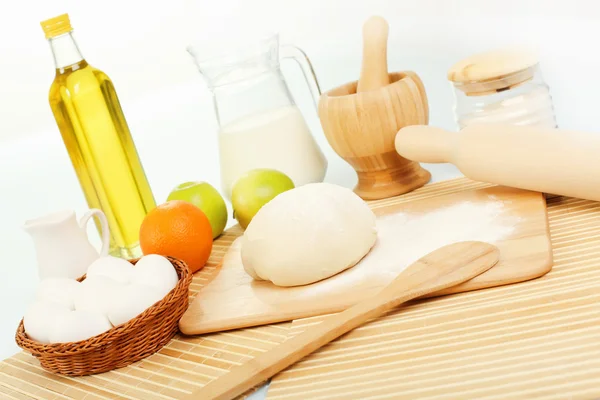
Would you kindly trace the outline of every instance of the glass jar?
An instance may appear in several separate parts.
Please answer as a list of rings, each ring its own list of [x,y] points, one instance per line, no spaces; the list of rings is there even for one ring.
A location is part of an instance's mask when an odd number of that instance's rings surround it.
[[[544,81],[538,60],[533,54],[520,50],[501,50],[474,55],[455,64],[448,72],[448,79],[453,84],[455,98],[454,115],[459,129],[474,123],[496,123],[553,128],[557,127],[554,109],[548,85]]]

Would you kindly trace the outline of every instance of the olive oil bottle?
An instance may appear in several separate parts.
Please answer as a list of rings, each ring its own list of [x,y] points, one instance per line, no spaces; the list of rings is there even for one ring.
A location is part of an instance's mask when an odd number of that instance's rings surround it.
[[[73,36],[69,16],[64,14],[40,23],[53,52],[56,74],[49,93],[50,106],[89,207],[101,209],[107,216],[110,230],[112,255],[128,259],[142,256],[139,244],[139,228],[148,211],[155,207],[155,201],[138,155],[112,82],[106,74],[88,64],[81,54]],[[96,220],[96,227],[100,231],[100,226]]]

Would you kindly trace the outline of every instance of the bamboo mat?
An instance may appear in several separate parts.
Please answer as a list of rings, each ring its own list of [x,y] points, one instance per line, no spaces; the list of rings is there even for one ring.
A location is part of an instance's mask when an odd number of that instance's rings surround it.
[[[272,381],[267,396],[268,400],[320,399],[600,399],[600,203],[554,196],[547,199],[548,213],[555,264],[552,271],[543,277],[527,282],[411,303],[352,331],[279,374]],[[291,336],[326,318],[322,316],[294,321],[289,331]],[[438,186],[441,192],[473,185],[462,178]]]
[[[513,370],[539,380],[541,388],[549,388],[552,394],[573,394],[572,398],[599,398],[600,392],[600,322],[600,246],[600,204],[578,200],[555,198],[548,201],[556,265],[554,271],[540,279],[512,286],[439,298],[404,308],[406,318],[391,314],[355,331],[348,336],[278,375],[268,391],[268,398],[367,398],[371,396],[402,398],[403,384],[436,389],[460,370],[466,379],[476,383],[475,389],[485,386],[488,379],[515,364],[522,368]],[[285,340],[290,325],[296,333],[320,318],[195,337],[178,336],[158,353],[126,368],[88,377],[70,378],[46,373],[32,356],[22,352],[0,363],[0,399],[173,399],[197,389],[241,363]],[[238,226],[229,230],[217,240],[207,266],[194,276],[192,296],[214,275],[218,263],[232,242],[241,232]],[[406,201],[490,186],[462,178],[429,185],[403,196]],[[483,397],[490,394],[483,392],[461,394],[450,387],[441,392],[453,398]],[[508,392],[490,392],[500,398],[519,398],[509,391],[525,381],[531,387],[531,382],[518,378]],[[411,391],[406,398],[426,398],[428,394]],[[435,323],[445,320],[444,332],[435,332]],[[475,351],[459,348],[463,343],[475,347]],[[461,311],[473,313],[471,317],[461,319]],[[526,399],[543,392],[525,392]],[[419,368],[419,363],[436,367],[432,369]],[[520,343],[530,343],[524,347],[509,349]],[[371,203],[384,205],[388,199]],[[483,313],[495,311],[488,319]],[[541,291],[546,296],[536,300]],[[326,387],[335,388],[332,395]],[[401,337],[395,332],[403,329]]]
[[[27,353],[22,352],[0,362],[0,399],[41,399],[45,400],[64,399],[94,400],[101,399],[125,399],[164,400],[177,399],[200,388],[213,379],[224,374],[230,369],[275,346],[287,338],[287,327],[289,323],[281,324],[193,337],[177,336],[159,352],[130,366],[98,375],[72,378],[47,373],[39,365],[37,359]],[[214,244],[212,254],[206,266],[195,275],[191,288],[191,297],[207,283],[215,273],[218,264],[233,240],[242,232],[237,226],[224,233]]]

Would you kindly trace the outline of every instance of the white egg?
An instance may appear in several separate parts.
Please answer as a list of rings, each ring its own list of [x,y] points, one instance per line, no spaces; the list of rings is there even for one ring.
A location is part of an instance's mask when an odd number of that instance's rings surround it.
[[[125,323],[138,315],[157,302],[163,299],[164,296],[160,290],[154,287],[135,284],[131,284],[123,287],[116,291],[108,315],[110,322],[115,326]]]
[[[84,310],[96,312],[105,315],[107,315],[111,300],[118,288],[124,285],[104,276],[92,276],[82,281],[75,292],[74,301],[75,310],[82,311]]]
[[[105,315],[96,312],[84,310],[82,311],[75,310],[61,315],[57,318],[56,323],[50,332],[49,337],[50,343],[65,343],[76,342],[87,339],[100,334],[112,328],[111,324]]]
[[[74,294],[80,284],[77,280],[66,278],[46,278],[41,281],[36,291],[35,299],[39,301],[47,301],[62,304],[72,310],[74,309]]]
[[[151,254],[142,257],[136,264],[133,270],[131,283],[154,287],[158,289],[162,294],[163,297],[175,287],[179,279],[176,270],[168,259],[159,255]]]
[[[88,267],[86,277],[97,276],[104,276],[112,279],[120,283],[125,284],[130,282],[133,269],[133,265],[124,259],[112,256],[105,256],[97,259]]]
[[[70,313],[72,311],[63,304],[56,303],[48,301],[36,301],[29,306],[24,316],[24,328],[28,337],[35,341],[45,344],[50,343],[49,337],[50,333],[53,329],[56,322],[62,315]]]

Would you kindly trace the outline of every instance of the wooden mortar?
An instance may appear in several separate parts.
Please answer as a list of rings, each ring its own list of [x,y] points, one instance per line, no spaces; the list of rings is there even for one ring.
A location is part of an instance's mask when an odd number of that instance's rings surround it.
[[[401,128],[411,125],[427,125],[429,116],[428,103],[424,86],[417,74],[411,71],[389,72],[389,84],[377,89],[357,92],[358,81],[351,82],[323,93],[320,99],[318,112],[325,136],[336,153],[352,166],[357,173],[359,181],[353,191],[365,200],[381,199],[406,193],[424,185],[430,180],[431,174],[417,163],[401,157],[395,150],[395,136]]]

